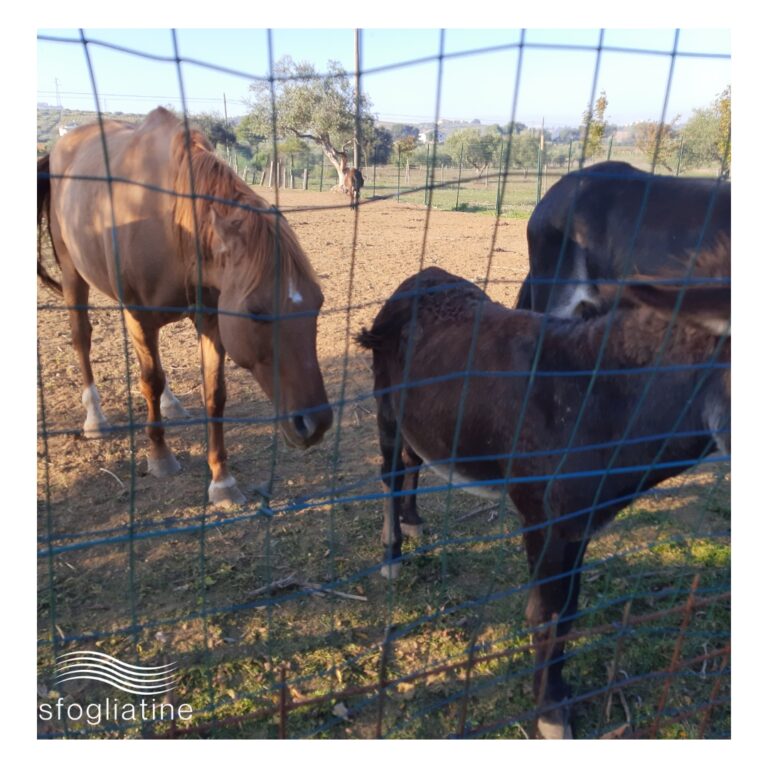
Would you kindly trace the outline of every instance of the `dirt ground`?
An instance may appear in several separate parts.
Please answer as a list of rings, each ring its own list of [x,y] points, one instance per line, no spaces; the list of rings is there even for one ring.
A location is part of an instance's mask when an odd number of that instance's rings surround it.
[[[161,481],[145,474],[146,435],[126,429],[107,440],[87,440],[79,435],[84,417],[79,374],[60,297],[39,290],[38,332],[40,376],[39,463],[39,550],[50,543],[56,553],[39,559],[40,678],[47,680],[55,652],[84,644],[151,660],[167,653],[187,665],[186,691],[202,712],[235,714],[270,699],[276,664],[288,660],[297,679],[295,695],[326,690],[318,683],[340,686],[376,677],[372,653],[392,618],[402,623],[445,612],[482,591],[502,545],[479,544],[462,570],[461,587],[446,586],[439,576],[457,572],[444,549],[416,565],[399,590],[428,585],[416,598],[395,604],[393,588],[371,577],[379,562],[380,503],[365,497],[379,492],[379,459],[368,354],[354,346],[352,335],[371,322],[382,303],[404,279],[423,266],[436,265],[476,282],[489,278],[488,294],[511,306],[528,267],[524,220],[439,211],[387,201],[365,202],[356,217],[340,194],[280,190],[279,202],[319,275],[326,300],[319,322],[318,354],[329,397],[337,408],[334,426],[321,445],[302,453],[272,440],[271,407],[248,373],[227,362],[226,442],[233,474],[250,501],[242,510],[216,511],[204,506],[207,484],[198,356],[194,329],[189,320],[163,329],[160,347],[169,382],[194,420],[168,429],[168,441],[183,469],[179,475]],[[115,427],[145,418],[146,409],[138,387],[138,368],[116,311],[93,294],[93,365],[106,416]],[[397,659],[421,666],[461,652],[469,638],[466,618],[457,612],[450,628],[435,622],[417,644],[403,643]],[[681,524],[704,534],[721,525],[722,472],[694,476],[684,492],[702,512],[681,514]],[[360,601],[305,597],[264,605],[264,587],[280,580],[316,583],[334,581]],[[447,503],[455,520],[468,515],[455,534],[471,536],[486,529],[487,512],[477,513],[477,500],[457,498]],[[522,598],[514,597],[487,620],[489,643],[509,639],[508,616],[522,626]],[[394,735],[436,736],[453,727],[438,723],[426,729],[427,715],[410,731],[399,703],[386,721]],[[340,717],[336,711],[328,735],[371,736],[372,720]],[[518,539],[502,543],[517,561],[500,569],[500,575],[524,583],[525,570]],[[321,716],[295,722],[296,735],[312,735],[325,727]],[[425,496],[425,514],[445,515],[446,502]],[[263,514],[262,491],[272,477],[271,519]],[[504,539],[517,525],[506,516],[494,528]],[[270,722],[236,735],[275,735]],[[650,520],[642,535],[657,539],[663,530]],[[204,678],[206,695],[194,700],[195,684]],[[604,678],[604,659],[593,662]]]

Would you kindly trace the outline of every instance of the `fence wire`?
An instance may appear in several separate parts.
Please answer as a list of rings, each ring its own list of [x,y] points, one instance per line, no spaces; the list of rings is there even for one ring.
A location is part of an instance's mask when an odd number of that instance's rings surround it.
[[[282,210],[301,238],[311,228],[328,227],[321,263],[309,252],[330,302],[320,311],[318,346],[335,421],[322,444],[301,455],[278,439],[281,417],[248,377],[227,362],[228,400],[223,422],[231,464],[248,500],[238,508],[220,509],[209,504],[208,429],[211,418],[195,404],[202,371],[196,347],[203,315],[212,313],[202,294],[203,250],[197,245],[198,291],[190,307],[138,307],[120,291],[118,307],[92,294],[94,368],[113,423],[105,440],[82,440],[78,405],[80,378],[69,347],[68,312],[74,308],[41,288],[38,306],[39,569],[38,590],[38,732],[40,737],[415,738],[524,738],[547,707],[534,699],[530,684],[537,666],[524,608],[530,588],[543,582],[536,566],[531,576],[521,538],[552,525],[519,520],[504,489],[521,485],[599,477],[598,491],[571,518],[592,520],[616,502],[602,497],[603,486],[620,473],[642,474],[625,510],[595,536],[580,570],[583,589],[565,651],[575,730],[581,738],[728,738],[730,734],[730,531],[729,456],[707,450],[688,462],[665,462],[664,450],[671,439],[703,437],[701,432],[685,431],[684,418],[696,393],[725,365],[716,360],[672,366],[664,358],[683,301],[682,291],[652,366],[603,368],[604,351],[626,281],[620,282],[594,367],[565,372],[540,368],[548,319],[529,342],[534,350],[530,371],[476,369],[483,313],[476,311],[467,355],[454,372],[427,378],[410,375],[415,348],[409,333],[402,383],[374,391],[369,355],[353,343],[356,332],[370,323],[392,291],[369,282],[368,241],[375,236],[392,242],[393,262],[372,268],[396,275],[395,284],[430,265],[443,265],[436,242],[446,219],[437,217],[434,195],[446,191],[460,210],[461,174],[444,181],[435,144],[416,184],[378,181],[353,211],[343,202],[304,202],[280,188],[253,187]],[[461,387],[449,459],[423,463],[441,478],[422,476],[419,488],[389,489],[381,484],[375,398],[397,395],[401,423],[411,394],[420,388],[453,384]],[[197,330],[174,325],[162,332],[169,378],[191,415],[163,420],[183,471],[173,478],[148,478],[142,460],[148,437],[123,310],[176,312],[197,317]],[[607,47],[602,31],[596,46],[529,43],[523,31],[510,45],[446,52],[443,33],[434,56],[344,73],[364,89],[367,76],[432,63],[438,68],[433,128],[438,135],[445,62],[505,50],[517,53],[516,73],[508,92],[498,94],[515,126],[527,51],[576,50],[595,53],[589,104],[594,104],[605,52],[664,57],[670,62],[659,118],[665,124],[676,65],[681,58],[724,58],[721,54],[681,51],[677,32],[670,51]],[[466,480],[460,471],[478,457],[461,455],[460,443],[471,385],[483,379],[519,381],[526,390],[508,448],[492,457],[507,467],[501,480]],[[80,47],[89,67],[94,103],[101,103],[91,51],[100,48],[176,66],[183,123],[190,126],[183,74],[186,64],[269,84],[272,90],[272,155],[279,156],[272,33],[260,33],[270,61],[269,74],[242,72],[180,55],[175,32],[170,32],[174,55],[165,57],[108,43],[80,35],[39,35],[42,44]],[[568,377],[589,382],[568,441],[529,451],[521,437],[535,384]],[[488,175],[495,191],[482,274],[467,274],[480,288],[512,305],[522,278],[506,275],[504,199],[516,176],[510,161],[513,134],[501,152],[499,170]],[[107,685],[105,678],[62,682],[61,659],[69,652],[106,654],[136,669],[173,668],[173,687],[159,695],[139,696]],[[596,382],[643,375],[645,391],[613,440],[585,445],[577,439]],[[405,543],[399,580],[381,580],[380,525],[384,506],[416,496],[429,528],[418,542]],[[668,431],[638,438],[631,433],[656,377],[696,371],[689,402]],[[407,267],[394,228],[373,233],[366,221],[379,205],[410,211],[420,233]],[[629,467],[618,464],[621,450],[639,441],[661,445],[652,463]],[[543,455],[556,460],[555,473],[513,477],[514,462]],[[83,183],[143,185],[112,173],[101,109],[97,109],[107,175]],[[599,470],[569,470],[568,459],[594,450],[607,458]],[[406,327],[416,328],[420,303],[430,294],[416,286]],[[660,469],[678,477],[647,490],[645,480]],[[280,313],[271,313],[275,354],[281,358]],[[404,445],[400,430],[389,450],[393,468]],[[565,285],[563,247],[552,282]],[[456,491],[496,491],[481,503]],[[249,215],[278,217],[273,208],[244,207]],[[541,193],[542,167],[536,190],[524,204],[530,213]],[[686,288],[710,280],[687,273]],[[391,472],[392,480],[410,478],[412,468]],[[193,182],[191,199],[207,197]],[[278,400],[282,383],[276,372],[273,385]],[[274,296],[286,288],[277,277]]]

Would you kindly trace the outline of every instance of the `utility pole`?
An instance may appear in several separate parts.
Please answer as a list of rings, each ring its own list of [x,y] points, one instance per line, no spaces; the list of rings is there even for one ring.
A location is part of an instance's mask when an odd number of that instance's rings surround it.
[[[353,150],[353,167],[359,168],[359,153],[358,149],[360,136],[359,137],[360,119],[360,107],[359,103],[360,95],[360,37],[361,33],[360,29],[355,29],[354,45],[355,67],[355,74],[354,97],[356,110],[355,131],[355,138]]]
[[[61,119],[63,110],[61,101],[60,94],[59,86],[60,82],[58,78],[54,78],[55,83],[56,99],[56,104],[59,114],[59,122]]]
[[[227,136],[228,124],[227,107],[226,94],[223,92],[224,117],[225,135],[225,146],[226,154],[228,162],[232,163],[231,162],[230,150]]]

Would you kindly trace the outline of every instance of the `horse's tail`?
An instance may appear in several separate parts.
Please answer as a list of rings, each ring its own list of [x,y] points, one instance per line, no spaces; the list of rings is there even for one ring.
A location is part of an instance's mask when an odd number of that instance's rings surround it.
[[[51,189],[50,180],[50,156],[47,154],[38,158],[37,197],[38,249],[37,274],[43,284],[59,293],[63,293],[62,286],[56,279],[52,277],[43,264],[42,256],[43,216],[46,220],[46,228],[50,239],[50,193]],[[51,244],[58,263],[58,258],[51,238]]]

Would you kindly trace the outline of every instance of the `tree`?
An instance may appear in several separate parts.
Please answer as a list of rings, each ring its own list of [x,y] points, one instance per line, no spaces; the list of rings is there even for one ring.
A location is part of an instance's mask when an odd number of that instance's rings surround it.
[[[420,132],[418,127],[407,124],[396,124],[392,126],[391,133],[394,141],[397,141],[406,137],[412,137],[416,139],[418,138]]]
[[[715,100],[714,107],[718,120],[717,145],[718,156],[721,161],[722,173],[725,177],[730,176],[731,160],[731,87],[729,84],[726,88]]]
[[[583,156],[585,160],[593,157],[601,151],[602,143],[606,130],[605,111],[609,102],[603,90],[593,106],[589,105],[583,115],[581,129],[581,136],[583,143]]]
[[[384,164],[388,162],[393,149],[393,137],[391,132],[382,126],[374,126],[371,136],[366,138],[365,145],[366,157],[371,164]]]
[[[236,141],[236,135],[234,130],[227,123],[222,116],[217,113],[202,113],[192,116],[192,121],[203,131],[214,146],[220,145],[229,146],[234,145]]]
[[[528,129],[512,139],[510,164],[514,166],[526,169],[537,166],[540,148],[540,132],[535,129]]]
[[[445,141],[445,149],[456,163],[462,157],[464,163],[471,165],[476,169],[478,178],[485,172],[496,156],[500,143],[499,135],[492,132],[483,132],[475,128],[465,128],[451,134]]]
[[[718,161],[718,133],[719,125],[718,116],[713,108],[695,109],[693,114],[681,131],[682,148],[681,167],[686,168],[692,168],[706,166]]]
[[[270,83],[264,79],[249,86],[254,95],[249,117],[255,130],[271,137],[274,128],[279,138],[292,136],[318,145],[337,171],[340,185],[348,162],[347,149],[353,144],[355,137],[356,108],[354,90],[350,78],[339,62],[329,61],[326,73],[318,73],[310,63],[295,63],[289,55],[276,62],[274,69],[274,116]],[[361,117],[372,125],[369,100],[365,94],[359,95]]]
[[[636,145],[645,154],[650,166],[661,165],[671,172],[676,171],[680,146],[676,124],[680,116],[676,116],[671,123],[658,123],[651,121],[638,123],[635,127]]]

